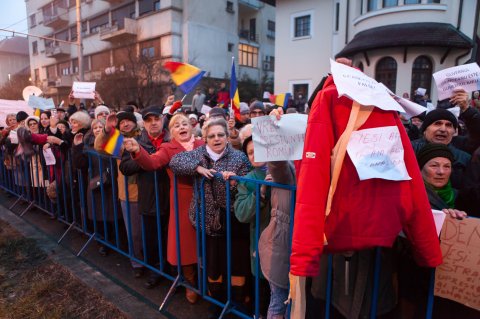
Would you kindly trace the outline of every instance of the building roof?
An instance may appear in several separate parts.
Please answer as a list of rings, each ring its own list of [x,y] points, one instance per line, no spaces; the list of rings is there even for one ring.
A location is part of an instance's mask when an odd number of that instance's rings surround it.
[[[451,24],[441,23],[407,23],[405,24],[398,24],[378,27],[363,31],[355,35],[354,37],[336,57],[349,56],[360,52],[376,49],[396,47],[427,46],[459,48],[473,48],[473,40],[455,28]]]
[[[19,37],[18,36],[10,38],[0,41],[0,53],[16,54],[21,55],[29,55],[28,40],[26,37]]]

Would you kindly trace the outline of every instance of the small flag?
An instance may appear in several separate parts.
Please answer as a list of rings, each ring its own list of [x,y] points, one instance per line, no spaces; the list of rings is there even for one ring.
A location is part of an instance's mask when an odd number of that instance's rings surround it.
[[[238,90],[236,77],[235,64],[234,59],[232,59],[231,77],[230,90],[231,104],[231,106],[234,112],[236,118],[238,119],[240,115],[240,102]]]
[[[171,77],[174,83],[187,95],[198,83],[205,73],[205,72],[196,67],[189,64],[178,62],[173,62],[172,61],[164,63],[164,68],[171,72]]]
[[[291,94],[289,93],[281,93],[283,94],[274,95],[270,95],[270,101],[274,104],[281,107],[286,108],[288,104],[289,98],[290,100]]]
[[[120,151],[122,146],[124,137],[123,136],[118,129],[115,129],[114,133],[112,134],[103,147],[103,150],[107,153],[117,157],[120,155]]]
[[[36,108],[34,112],[34,115],[40,117],[41,113],[41,110],[38,108]]]

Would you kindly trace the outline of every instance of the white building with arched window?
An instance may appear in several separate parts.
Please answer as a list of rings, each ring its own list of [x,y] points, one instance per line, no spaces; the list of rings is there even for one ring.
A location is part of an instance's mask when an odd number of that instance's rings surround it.
[[[344,56],[352,59],[355,66],[360,68],[368,75],[382,82],[399,95],[406,93],[410,95],[419,87],[425,88],[435,102],[437,94],[431,73],[453,66],[480,60],[478,51],[479,39],[479,1],[427,0],[318,0],[276,0],[277,35],[275,54],[277,61],[275,76],[275,93],[290,92],[295,96],[299,94],[310,95],[321,80],[329,71],[329,58]]]

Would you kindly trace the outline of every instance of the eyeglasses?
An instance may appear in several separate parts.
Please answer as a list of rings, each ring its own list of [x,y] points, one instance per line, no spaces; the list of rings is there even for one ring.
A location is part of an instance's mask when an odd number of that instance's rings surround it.
[[[107,112],[100,112],[97,114],[97,118],[99,116],[105,116],[105,117],[109,115],[109,113]]]
[[[264,114],[264,112],[259,110],[260,111],[251,111],[250,114],[253,115],[251,114],[263,116]]]
[[[35,122],[31,122],[27,125],[30,126],[28,127],[38,125],[38,123],[34,121]]]
[[[207,135],[207,139],[214,139],[216,137],[221,138],[225,138],[226,136],[226,134],[224,133],[219,133],[217,134],[213,134]]]

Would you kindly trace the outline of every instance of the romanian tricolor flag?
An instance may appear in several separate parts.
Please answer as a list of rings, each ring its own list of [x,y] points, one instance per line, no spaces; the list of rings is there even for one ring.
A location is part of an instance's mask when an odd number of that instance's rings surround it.
[[[239,119],[240,113],[240,102],[237,84],[236,75],[235,64],[234,59],[232,59],[231,78],[230,86],[230,90],[231,106],[234,112],[236,118]]]
[[[278,106],[280,106],[284,108],[284,109],[287,107],[289,99],[290,99],[291,95],[290,93],[282,93],[284,94],[273,95],[269,96],[271,97],[269,98],[272,103]]]
[[[122,146],[124,137],[123,136],[118,129],[114,129],[116,130],[111,135],[107,141],[103,146],[103,150],[107,153],[117,157],[120,155],[120,151]]]
[[[174,83],[187,95],[198,83],[203,76],[205,72],[196,67],[189,64],[178,62],[173,62],[172,61],[164,63],[164,68],[171,72],[171,77]]]

